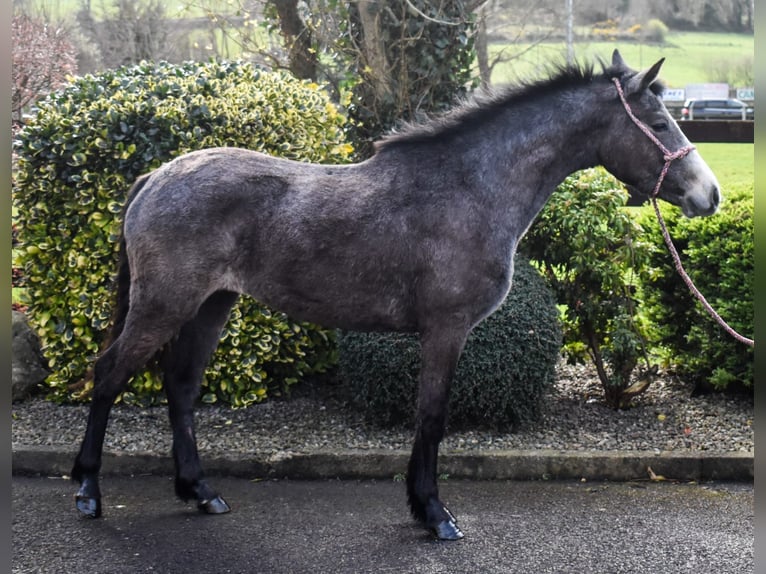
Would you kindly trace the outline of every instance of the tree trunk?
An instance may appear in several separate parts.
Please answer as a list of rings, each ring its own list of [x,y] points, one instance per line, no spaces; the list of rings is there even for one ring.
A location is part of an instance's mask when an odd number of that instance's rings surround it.
[[[358,0],[359,17],[363,32],[362,45],[363,56],[377,101],[386,101],[391,95],[390,66],[387,57],[385,44],[381,36],[379,9],[380,3],[375,1],[367,0]]]
[[[487,88],[491,82],[491,75],[492,69],[489,63],[488,44],[486,18],[486,10],[483,6],[478,13],[477,30],[475,42],[474,46],[476,51],[481,84],[482,88]]]
[[[277,12],[279,19],[280,30],[289,51],[289,71],[298,78],[316,80],[318,63],[316,52],[313,48],[313,35],[311,30],[301,18],[298,12],[298,0],[270,0]]]

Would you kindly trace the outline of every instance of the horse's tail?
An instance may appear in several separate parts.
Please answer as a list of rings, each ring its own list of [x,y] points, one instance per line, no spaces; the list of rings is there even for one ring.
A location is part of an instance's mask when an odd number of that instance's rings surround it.
[[[147,182],[149,175],[147,174],[139,177],[128,191],[126,201],[123,208],[123,220],[121,226],[118,253],[118,265],[116,279],[116,296],[113,310],[111,331],[103,347],[105,349],[121,335],[129,309],[130,297],[131,272],[127,252],[127,248],[124,233],[124,220],[129,206]]]
[[[131,275],[124,234],[124,217],[130,204],[146,183],[149,174],[139,177],[128,191],[126,201],[122,210],[123,220],[121,225],[118,252],[118,267],[116,279],[116,299],[111,320],[111,330],[101,346],[101,354],[117,339],[123,330],[129,307]],[[69,385],[68,389],[73,392],[83,388],[94,378],[94,371],[92,366],[80,380]]]

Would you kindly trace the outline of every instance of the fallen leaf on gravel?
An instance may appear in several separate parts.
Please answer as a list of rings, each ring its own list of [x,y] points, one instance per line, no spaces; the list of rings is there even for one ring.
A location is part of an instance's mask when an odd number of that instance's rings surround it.
[[[651,481],[657,481],[657,482],[666,480],[664,476],[655,474],[651,467],[647,465],[647,470]]]

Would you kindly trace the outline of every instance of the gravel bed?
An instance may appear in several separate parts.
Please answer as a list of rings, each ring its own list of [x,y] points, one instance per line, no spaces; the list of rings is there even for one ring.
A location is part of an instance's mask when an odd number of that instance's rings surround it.
[[[487,451],[509,449],[549,449],[571,451],[707,451],[711,453],[754,452],[752,397],[715,394],[691,397],[689,387],[670,376],[659,377],[646,393],[637,399],[634,407],[623,411],[614,411],[603,404],[600,383],[591,367],[561,365],[541,420],[532,428],[513,433],[482,431],[447,432],[441,452]],[[412,428],[381,428],[371,425],[334,395],[331,384],[303,383],[295,388],[290,398],[273,400],[244,409],[235,410],[221,406],[201,406],[196,409],[198,446],[201,452],[234,452],[276,456],[332,449],[376,449],[409,450],[412,438]],[[14,449],[35,445],[59,446],[73,451],[79,447],[87,417],[87,406],[60,406],[38,398],[12,405],[12,444]],[[171,436],[166,407],[141,408],[117,405],[112,412],[105,442],[106,450],[171,453]]]

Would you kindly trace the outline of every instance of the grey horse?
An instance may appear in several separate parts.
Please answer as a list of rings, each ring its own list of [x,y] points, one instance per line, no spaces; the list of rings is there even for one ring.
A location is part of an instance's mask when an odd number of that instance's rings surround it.
[[[235,148],[206,149],[182,155],[136,181],[126,201],[118,276],[116,312],[110,344],[94,365],[94,388],[87,429],[71,475],[80,485],[75,506],[85,515],[98,518],[102,509],[98,477],[109,410],[131,377],[163,349],[160,360],[172,427],[176,493],[182,500],[194,500],[204,513],[225,513],[230,508],[204,477],[195,442],[193,409],[205,368],[237,296],[243,293],[287,315],[331,328],[416,332],[422,348],[415,437],[407,475],[408,500],[413,516],[440,539],[454,540],[464,537],[454,517],[438,497],[437,452],[445,430],[449,386],[468,333],[499,306],[511,287],[514,253],[522,236],[556,187],[569,173],[600,164],[624,183],[648,195],[653,189],[664,164],[663,152],[629,117],[626,106],[667,149],[676,150],[690,145],[662,103],[658,76],[662,60],[641,73],[629,68],[616,50],[609,66],[560,66],[547,78],[464,103],[448,113],[394,133],[377,143],[374,155],[361,163],[340,166],[302,163]],[[701,156],[693,149],[668,168],[658,195],[691,217],[714,214],[720,202],[719,184]]]

